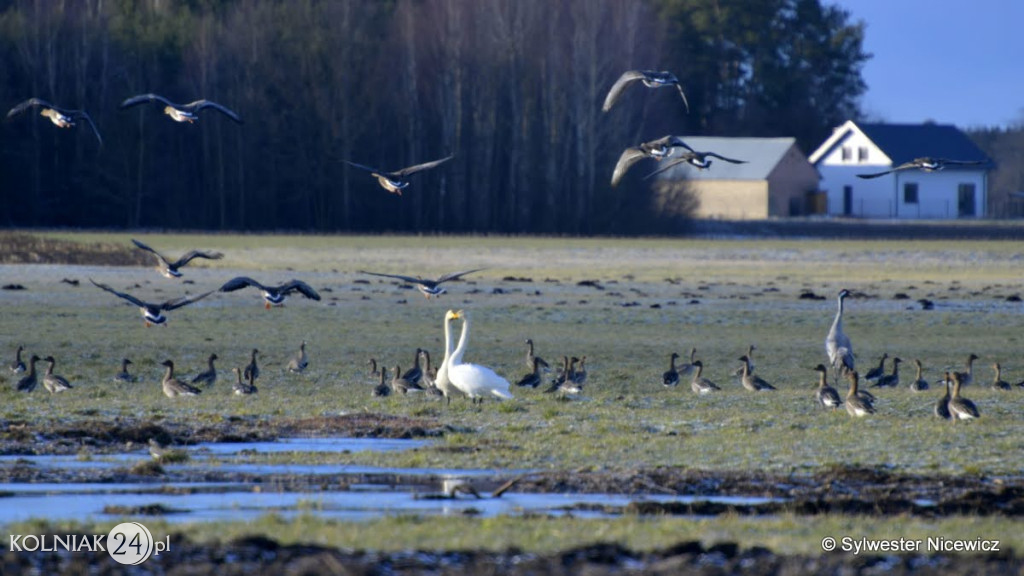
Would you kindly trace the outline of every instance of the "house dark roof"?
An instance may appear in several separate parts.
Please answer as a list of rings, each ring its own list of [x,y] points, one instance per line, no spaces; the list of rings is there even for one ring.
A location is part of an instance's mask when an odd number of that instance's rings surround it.
[[[953,125],[931,124],[890,124],[856,123],[857,127],[892,160],[894,166],[922,157],[928,157],[967,161],[981,160],[991,164],[992,160],[967,137],[963,132]]]
[[[790,137],[772,138],[688,136],[683,139],[696,151],[712,151],[730,158],[745,160],[745,164],[734,164],[712,158],[713,166],[706,170],[699,170],[685,163],[679,164],[660,175],[658,179],[673,180],[683,178],[693,180],[765,180],[784,157],[787,151],[795,145],[795,138]]]

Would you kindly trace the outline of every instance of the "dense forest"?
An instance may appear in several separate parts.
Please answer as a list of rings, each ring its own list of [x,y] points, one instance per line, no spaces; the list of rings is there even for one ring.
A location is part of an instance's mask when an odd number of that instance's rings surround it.
[[[624,233],[643,231],[655,220],[649,187],[632,175],[614,189],[608,180],[622,148],[670,133],[794,137],[808,154],[838,123],[859,115],[864,26],[823,0],[0,0],[0,103],[7,109],[31,96],[90,113],[104,139],[102,147],[85,125],[62,131],[34,112],[5,121],[0,128],[0,224],[23,226],[85,226],[249,230]],[[634,68],[669,70],[678,76],[691,104],[688,115],[676,91],[631,88],[609,113],[600,111],[606,92],[623,71]],[[194,124],[172,122],[155,104],[119,110],[123,99],[150,91],[181,103],[206,98],[238,111],[244,125],[206,110]],[[345,159],[390,170],[450,155],[456,158],[436,169],[415,175],[403,196],[387,194],[368,174],[346,165]]]

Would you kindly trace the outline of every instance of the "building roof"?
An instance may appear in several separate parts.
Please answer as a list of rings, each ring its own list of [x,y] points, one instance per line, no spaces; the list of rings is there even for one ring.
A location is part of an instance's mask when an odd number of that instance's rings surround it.
[[[795,145],[795,138],[765,138],[688,136],[683,139],[690,147],[699,152],[714,152],[733,159],[746,160],[746,164],[734,164],[710,157],[713,165],[705,170],[700,170],[686,163],[679,164],[659,175],[660,179],[723,180],[765,180],[784,157],[788,150]]]
[[[991,164],[992,160],[961,131],[956,126],[936,123],[911,124],[858,123],[850,121],[838,128],[828,140],[811,155],[811,161],[815,162],[824,157],[837,145],[841,144],[847,130],[857,128],[897,165],[922,157],[928,157],[968,161],[979,160]]]

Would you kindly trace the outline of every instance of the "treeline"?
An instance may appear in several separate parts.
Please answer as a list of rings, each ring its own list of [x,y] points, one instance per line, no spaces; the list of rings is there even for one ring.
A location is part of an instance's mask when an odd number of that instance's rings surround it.
[[[148,227],[255,230],[624,233],[647,230],[656,220],[648,187],[634,174],[615,189],[608,182],[622,148],[669,133],[796,137],[807,154],[840,122],[858,115],[864,30],[844,11],[815,0],[26,0],[0,3],[0,101],[6,109],[31,96],[90,112],[105,140],[102,149],[88,130],[60,130],[35,113],[4,122],[0,134],[0,222],[6,225]],[[205,112],[195,125],[173,123],[156,105],[119,110],[122,99],[150,91],[181,103],[207,97],[238,112],[246,122],[241,127],[215,112]],[[605,93],[622,71],[635,68],[669,69],[679,77],[691,104],[686,115],[676,91],[631,88],[608,114],[600,112]],[[415,175],[403,197],[386,194],[367,173],[347,167],[345,159],[391,170],[449,155],[456,159],[435,170]]]

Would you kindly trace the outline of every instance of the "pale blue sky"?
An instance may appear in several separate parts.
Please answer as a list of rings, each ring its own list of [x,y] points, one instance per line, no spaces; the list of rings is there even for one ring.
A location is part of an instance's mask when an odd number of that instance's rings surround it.
[[[1024,0],[823,0],[849,10],[853,21],[863,20],[866,24],[865,51],[874,55],[862,69],[868,89],[862,99],[862,108],[869,118],[896,123],[915,123],[930,119],[964,128],[1016,124],[1024,124]]]

